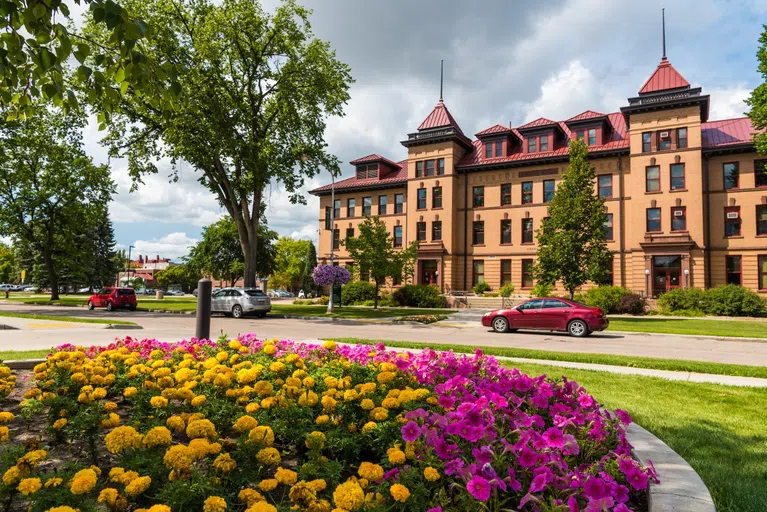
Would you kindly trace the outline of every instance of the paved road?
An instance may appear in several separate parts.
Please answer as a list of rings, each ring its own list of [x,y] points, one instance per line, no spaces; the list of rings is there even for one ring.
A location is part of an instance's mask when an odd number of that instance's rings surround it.
[[[213,316],[211,324],[211,336],[215,337],[223,332],[231,336],[252,331],[262,337],[301,340],[334,337],[354,337],[469,345],[529,348],[569,352],[590,352],[767,366],[767,342],[731,341],[690,336],[647,334],[596,333],[585,339],[577,339],[554,333],[534,332],[506,334],[496,334],[480,326],[476,320],[481,312],[463,312],[449,320],[446,326],[395,325],[372,322],[364,323],[321,320],[232,318]],[[103,310],[89,311],[84,308],[41,306],[0,303],[0,311],[19,311],[31,313],[131,320],[142,326],[142,330],[107,330],[97,326],[62,327],[60,322],[53,328],[38,327],[19,330],[0,330],[0,350],[19,350],[49,347],[64,343],[87,345],[107,344],[117,336],[150,337],[165,341],[173,341],[194,335],[195,320],[193,316],[126,311],[109,313]]]

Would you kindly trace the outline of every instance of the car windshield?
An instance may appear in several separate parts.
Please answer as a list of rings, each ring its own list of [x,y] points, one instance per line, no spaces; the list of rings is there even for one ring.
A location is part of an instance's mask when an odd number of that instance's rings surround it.
[[[260,297],[265,296],[265,294],[262,290],[258,289],[247,289],[249,290],[244,290],[246,294],[252,297]]]
[[[134,290],[130,289],[121,289],[117,291],[119,295],[134,295]]]

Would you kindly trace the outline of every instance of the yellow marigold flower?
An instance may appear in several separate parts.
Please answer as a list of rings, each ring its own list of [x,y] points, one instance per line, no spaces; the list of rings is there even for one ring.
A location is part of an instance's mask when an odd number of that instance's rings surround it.
[[[11,466],[3,475],[2,480],[3,484],[10,487],[18,481],[19,481],[21,476],[21,472],[18,466]]]
[[[324,433],[318,431],[314,431],[306,436],[305,445],[308,449],[315,450],[321,450],[324,446],[327,438]]]
[[[255,402],[251,402],[246,405],[245,409],[246,413],[251,414],[256,413],[260,409],[260,405],[259,404]]]
[[[390,492],[392,496],[396,501],[404,503],[410,496],[410,492],[408,488],[403,485],[399,484],[395,484],[390,487]]]
[[[89,468],[78,471],[74,476],[70,484],[70,492],[73,494],[84,494],[89,492],[96,486],[98,475],[91,469]]]
[[[120,417],[115,413],[109,413],[100,423],[101,428],[106,429],[114,428],[120,424]]]
[[[151,351],[148,358],[156,360],[163,358],[165,355],[165,351],[158,349],[154,349],[156,350]]]
[[[314,378],[310,377],[305,377],[302,382],[303,386],[310,388],[314,386],[316,382]]]
[[[343,398],[346,402],[353,401],[359,398],[359,394],[355,390],[351,389],[348,389],[344,391]]]
[[[214,385],[218,387],[225,388],[229,388],[231,385],[231,379],[228,375],[224,374],[218,374],[214,379]]]
[[[166,421],[167,427],[175,432],[184,432],[186,425],[182,417],[178,416],[170,416]]]
[[[257,502],[265,500],[264,496],[257,491],[251,488],[245,488],[240,491],[238,495],[239,500],[246,503],[248,507]]]
[[[57,507],[53,507],[47,510],[46,512],[79,512],[79,510],[68,506],[59,506]]]
[[[321,403],[324,411],[330,412],[334,412],[336,408],[337,403],[335,399],[329,396],[322,396]]]
[[[385,421],[388,417],[388,410],[382,407],[377,407],[370,411],[370,418],[378,422]]]
[[[274,490],[278,485],[278,481],[275,479],[266,479],[259,482],[258,486],[261,491],[268,492]]]
[[[135,479],[126,485],[124,491],[127,496],[131,497],[135,497],[143,493],[150,487],[151,483],[151,477],[147,476],[143,476]]]
[[[315,489],[306,481],[300,481],[291,487],[289,494],[290,501],[298,506],[315,502],[317,497]]]
[[[67,422],[68,422],[67,418],[60,418],[53,423],[52,427],[57,430],[59,430],[66,426]]]
[[[13,413],[5,411],[1,412],[0,413],[0,424],[6,424],[11,422],[15,417]]]
[[[324,382],[325,386],[329,389],[338,387],[338,379],[334,377],[330,376],[326,377],[325,376]]]
[[[262,464],[265,465],[279,465],[281,461],[281,458],[278,450],[271,447],[261,449],[256,455],[256,459]]]
[[[167,406],[169,401],[165,398],[161,396],[155,396],[150,399],[150,405],[151,405],[156,408],[163,408]]]
[[[17,487],[17,489],[21,494],[26,496],[32,494],[36,493],[42,486],[41,480],[38,478],[25,478],[20,481]]]
[[[33,450],[27,453],[21,457],[18,461],[20,464],[23,463],[33,467],[38,465],[42,461],[46,458],[47,454],[46,450],[39,449],[37,450]]]
[[[202,395],[196,395],[191,401],[191,405],[194,407],[198,407],[204,404],[206,400],[206,396]]]
[[[272,355],[276,353],[277,349],[273,344],[265,344],[262,348],[263,352],[268,355]]]
[[[271,372],[279,374],[284,372],[287,368],[285,364],[279,361],[275,361],[269,365],[269,369]]]
[[[114,454],[118,454],[128,449],[137,448],[141,443],[142,437],[132,426],[121,426],[115,428],[105,436],[105,444],[108,450]]]
[[[227,510],[227,506],[226,502],[223,498],[216,496],[210,496],[205,500],[203,508],[203,512],[222,512]]]
[[[214,424],[210,420],[204,419],[197,419],[199,420],[190,421],[186,429],[186,434],[190,439],[203,438],[214,438],[217,436]]]
[[[145,447],[166,446],[172,444],[172,436],[170,431],[165,426],[158,426],[150,429],[144,437],[143,444]]]
[[[311,485],[317,493],[324,491],[326,489],[327,485],[326,481],[323,479],[316,479],[309,482],[309,485]]]
[[[385,398],[382,402],[381,406],[387,409],[393,409],[398,408],[400,404],[398,399],[389,397],[390,398]]]
[[[261,501],[254,503],[251,507],[247,508],[245,512],[278,512],[274,506],[270,504],[265,501]]]
[[[367,433],[375,429],[377,425],[377,423],[372,421],[365,423],[361,429],[362,433]]]
[[[244,415],[237,419],[237,420],[233,425],[233,431],[240,433],[248,432],[257,426],[258,426],[258,421],[253,417],[248,415]]]
[[[204,457],[208,455],[216,454],[220,452],[222,447],[219,443],[210,443],[206,438],[198,438],[190,441],[188,448],[189,454],[193,460],[196,460]]]
[[[382,479],[384,474],[384,469],[380,465],[368,462],[362,462],[359,467],[358,473],[361,477],[371,481],[376,481]]]
[[[260,425],[252,429],[249,434],[248,438],[250,442],[256,443],[264,447],[268,447],[273,445],[274,441],[274,434],[271,428],[272,427]]]
[[[98,502],[106,503],[107,505],[114,506],[119,496],[118,490],[114,488],[104,488],[100,493],[98,498]]]
[[[350,480],[337,486],[333,494],[333,499],[336,506],[349,511],[354,511],[360,509],[364,504],[365,499],[364,490],[356,481]]]
[[[154,505],[145,511],[148,512],[171,512],[171,508],[169,506],[165,505],[161,505],[157,504],[159,505]]]
[[[370,399],[363,399],[360,403],[360,407],[364,410],[368,411],[373,409],[374,407],[375,409],[375,403]]]
[[[217,470],[221,472],[226,473],[230,472],[236,469],[237,465],[236,461],[228,453],[224,453],[217,456],[213,463],[213,467]]]
[[[297,472],[280,467],[278,467],[275,475],[275,479],[280,483],[286,485],[292,485],[296,483],[297,479]]]
[[[320,415],[315,420],[318,425],[322,425],[326,424],[330,421],[330,417],[327,415]]]
[[[428,467],[424,469],[424,476],[427,480],[432,482],[438,480],[440,477],[439,471],[432,467]]]
[[[182,471],[190,471],[192,462],[193,462],[192,455],[189,451],[188,447],[183,445],[175,445],[168,448],[164,454],[163,461],[167,468]]]
[[[318,403],[319,399],[318,395],[312,391],[304,391],[299,397],[298,402],[300,406],[305,407],[307,406],[312,407]]]
[[[137,394],[138,390],[136,387],[126,387],[123,392],[123,396],[127,398],[133,397]]]
[[[392,448],[387,451],[388,459],[391,464],[396,465],[402,464],[406,461],[406,457],[404,452],[397,448]]]
[[[392,372],[385,371],[378,374],[377,379],[378,383],[383,384],[385,384],[390,382],[395,379],[396,373]]]
[[[9,428],[6,426],[0,426],[0,442],[4,442],[8,440],[9,438]]]

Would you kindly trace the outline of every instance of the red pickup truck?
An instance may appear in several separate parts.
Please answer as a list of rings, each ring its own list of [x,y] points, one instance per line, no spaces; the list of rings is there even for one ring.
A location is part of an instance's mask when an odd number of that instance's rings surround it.
[[[136,311],[137,303],[136,295],[133,288],[103,288],[89,298],[88,303],[88,309],[92,310],[96,307],[105,307],[107,311],[111,311],[115,309],[126,308],[132,311]]]

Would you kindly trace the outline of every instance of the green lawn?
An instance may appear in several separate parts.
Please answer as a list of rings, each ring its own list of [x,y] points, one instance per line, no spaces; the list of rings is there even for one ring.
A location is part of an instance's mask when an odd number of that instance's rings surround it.
[[[363,344],[374,345],[382,342],[389,347],[418,349],[423,348],[430,348],[440,351],[447,351],[451,350],[455,352],[472,353],[478,348],[488,355],[523,358],[612,365],[641,368],[715,374],[763,378],[767,378],[767,366],[752,366],[694,361],[589,353],[570,353],[518,348],[511,348],[431,343],[373,339],[349,338],[333,338],[336,342],[352,344]]]
[[[448,315],[456,312],[456,310],[442,309],[393,308],[379,308],[375,310],[371,308],[359,307],[351,307],[335,308],[333,315],[327,315],[327,306],[317,305],[304,305],[304,306],[284,304],[272,304],[272,314],[331,317],[353,319],[370,319],[432,314],[444,314]]]
[[[19,360],[24,359],[28,359],[45,358],[50,353],[52,349],[46,349],[42,350],[16,351],[0,351],[0,361]]]
[[[717,385],[666,381],[656,378],[623,375],[529,364],[513,364],[525,373],[538,375],[544,373],[552,377],[564,375],[582,385],[604,405],[611,409],[620,408],[628,411],[634,420],[660,438],[684,458],[699,474],[709,488],[719,512],[763,512],[767,510],[767,429],[764,424],[764,407],[767,402],[767,389],[742,388]]]
[[[730,320],[675,318],[671,319],[646,317],[610,317],[609,330],[616,331],[665,333],[672,334],[717,336],[724,337],[740,337],[767,338],[767,322]]]
[[[47,320],[65,322],[97,324],[130,325],[138,325],[134,322],[119,320],[113,320],[89,318],[64,316],[58,315],[44,315],[24,313],[8,312],[0,312],[0,317],[21,318],[39,320]]]

